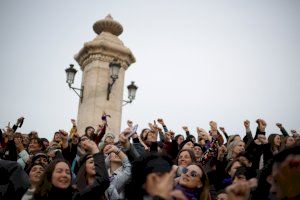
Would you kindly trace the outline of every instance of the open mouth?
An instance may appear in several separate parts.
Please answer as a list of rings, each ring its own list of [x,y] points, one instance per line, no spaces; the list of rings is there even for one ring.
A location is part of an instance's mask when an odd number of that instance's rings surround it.
[[[60,178],[59,183],[64,184],[68,184],[69,183],[68,179],[63,178],[65,179],[61,179]]]

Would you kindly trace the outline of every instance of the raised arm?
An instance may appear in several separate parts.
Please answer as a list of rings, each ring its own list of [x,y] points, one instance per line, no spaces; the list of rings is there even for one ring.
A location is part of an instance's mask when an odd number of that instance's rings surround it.
[[[276,123],[276,125],[280,130],[284,137],[290,136],[289,135],[281,123]]]
[[[162,118],[158,118],[157,121],[160,125],[161,124],[165,133],[168,132],[168,129],[166,125],[165,124],[164,120]]]
[[[90,140],[83,141],[83,145],[85,149],[92,153],[94,161],[96,176],[95,174],[95,179],[94,183],[81,192],[76,193],[73,197],[73,199],[78,200],[99,199],[100,199],[102,195],[104,195],[105,190],[109,187],[109,179],[107,170],[104,158],[103,152],[99,152],[99,150],[95,142],[94,142]]]

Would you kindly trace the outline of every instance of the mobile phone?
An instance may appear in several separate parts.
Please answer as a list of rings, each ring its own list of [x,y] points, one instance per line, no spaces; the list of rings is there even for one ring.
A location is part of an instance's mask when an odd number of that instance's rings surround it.
[[[23,116],[19,125],[20,129],[22,126],[25,118]]]
[[[134,126],[133,127],[129,135],[128,134],[128,138],[129,138],[134,134],[136,133],[138,128],[138,124],[137,124]]]

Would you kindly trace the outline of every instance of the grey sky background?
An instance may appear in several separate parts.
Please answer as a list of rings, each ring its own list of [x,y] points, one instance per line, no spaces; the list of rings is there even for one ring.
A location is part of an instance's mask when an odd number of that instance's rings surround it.
[[[257,118],[263,118],[268,122],[267,133],[279,132],[274,123],[282,122],[287,129],[296,129],[300,131],[299,117],[300,109],[300,1],[295,0],[277,1],[263,1],[259,0],[245,1],[182,1],[178,0],[166,1],[157,0],[147,1],[137,0],[115,1],[76,1],[34,0],[21,1],[11,0],[9,1],[0,1],[0,25],[1,29],[0,46],[0,89],[1,93],[0,114],[0,125],[2,129],[10,120],[13,124],[19,116],[25,116],[25,122],[20,131],[26,133],[32,130],[38,131],[41,137],[52,139],[53,133],[60,128],[68,130],[71,126],[70,119],[77,117],[78,98],[74,92],[70,90],[65,82],[66,75],[64,71],[70,63],[75,63],[75,68],[80,69],[73,57],[82,47],[84,42],[91,41],[96,35],[91,28],[94,22],[103,18],[110,13],[112,17],[123,25],[124,31],[120,38],[132,51],[137,61],[126,71],[125,86],[133,79],[139,87],[135,101],[123,109],[122,125],[123,129],[128,118],[139,124],[139,130],[158,117],[162,117],[170,129],[182,134],[181,125],[187,125],[194,133],[197,126],[208,129],[208,122],[213,119],[226,128],[229,133],[238,133],[244,136],[243,120],[250,119],[253,133],[256,126],[254,122]],[[80,85],[81,73],[77,73],[75,87]],[[124,99],[127,93],[126,88]]]

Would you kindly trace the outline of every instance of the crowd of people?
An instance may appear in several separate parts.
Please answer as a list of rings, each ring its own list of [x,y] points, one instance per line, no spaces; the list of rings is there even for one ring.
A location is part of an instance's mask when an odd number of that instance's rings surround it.
[[[78,199],[101,199],[114,200],[125,199],[132,200],[136,199],[155,200],[244,200],[252,199],[289,200],[300,199],[300,135],[293,129],[289,134],[281,123],[276,124],[279,133],[266,134],[267,123],[262,119],[256,120],[257,128],[254,135],[250,128],[250,121],[244,120],[245,134],[243,138],[238,134],[228,134],[224,127],[218,127],[217,122],[209,121],[210,131],[197,127],[195,137],[186,126],[183,126],[183,134],[175,133],[168,128],[163,119],[157,119],[147,127],[138,132],[132,121],[127,121],[128,127],[120,133],[111,133],[107,131],[109,124],[104,114],[98,127],[87,126],[84,133],[78,133],[75,119],[71,120],[72,126],[69,132],[62,130],[55,132],[52,139],[40,138],[38,132],[33,131],[28,134],[21,133],[18,129],[23,125],[24,117],[19,118],[13,127],[8,126],[0,131],[0,199],[6,200],[20,199],[24,200],[55,199]]]

